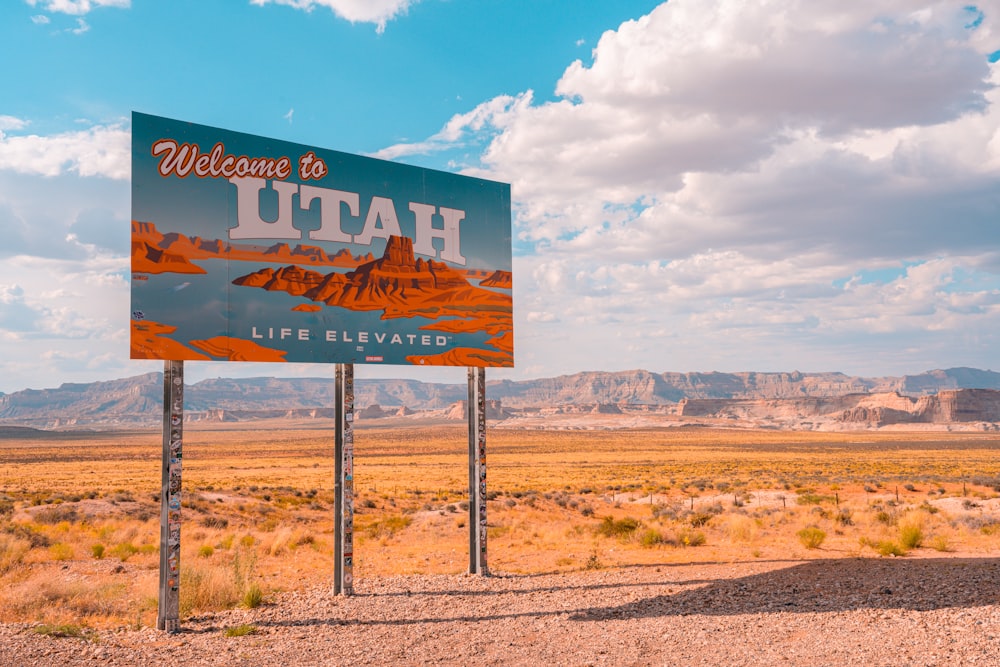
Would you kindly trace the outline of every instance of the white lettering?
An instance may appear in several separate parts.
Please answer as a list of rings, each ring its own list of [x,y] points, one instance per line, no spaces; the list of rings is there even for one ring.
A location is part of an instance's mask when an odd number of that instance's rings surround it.
[[[254,176],[240,176],[227,179],[237,188],[237,225],[229,230],[229,239],[302,239],[302,232],[294,226],[293,197],[298,194],[300,210],[311,210],[314,201],[319,200],[320,228],[309,232],[310,240],[371,245],[375,238],[388,239],[392,236],[403,236],[393,199],[375,196],[370,201],[361,233],[353,236],[343,230],[342,214],[345,203],[350,216],[360,217],[360,194],[305,184],[300,185],[283,181],[270,181]],[[410,202],[409,209],[415,217],[413,252],[464,266],[467,262],[460,249],[460,223],[465,219],[466,211],[414,202]],[[220,159],[218,150],[208,155],[188,154],[179,149],[164,159],[171,171],[183,176],[201,161],[209,161],[208,170],[216,168],[214,160]],[[261,192],[269,185],[279,200],[276,220],[265,222],[260,213]],[[246,173],[245,156],[236,159],[231,171],[241,174]],[[435,227],[432,220],[438,214],[443,224],[442,228]],[[440,254],[434,245],[434,239],[442,239]],[[233,156],[224,156],[221,161],[231,160]]]
[[[437,258],[438,254],[433,245],[433,238],[439,238],[443,240],[443,247],[441,253],[441,259],[461,265],[466,265],[466,258],[461,255],[459,226],[465,215],[464,211],[442,207],[440,212],[444,225],[441,230],[432,226],[432,217],[436,210],[435,206],[417,203],[409,203],[409,209],[414,213],[416,222],[414,244],[414,253]]]
[[[293,227],[292,204],[292,197],[298,190],[298,184],[275,181],[270,183],[278,195],[278,216],[274,222],[266,222],[260,217],[259,206],[259,194],[268,182],[260,178],[230,178],[229,182],[237,186],[237,226],[229,230],[230,239],[274,238],[287,239],[301,239],[301,232]]]
[[[354,238],[355,243],[362,245],[370,245],[375,237],[387,239],[391,236],[402,236],[392,200],[382,197],[373,197],[367,215],[362,233]]]
[[[308,341],[310,338],[308,329],[298,329],[298,340],[304,341]]]
[[[353,193],[307,185],[302,185],[300,191],[300,208],[309,209],[313,199],[320,199],[321,229],[309,232],[309,238],[318,241],[330,241],[344,243],[351,243],[352,237],[343,231],[341,224],[341,204],[347,203],[351,216],[359,216],[359,197],[358,193]]]

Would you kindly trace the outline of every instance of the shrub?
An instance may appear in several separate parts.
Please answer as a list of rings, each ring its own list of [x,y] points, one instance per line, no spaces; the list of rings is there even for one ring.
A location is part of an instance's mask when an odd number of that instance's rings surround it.
[[[240,624],[240,625],[228,627],[224,629],[223,634],[226,637],[240,637],[255,634],[257,630],[256,626],[249,624]]]
[[[73,558],[74,553],[72,548],[70,545],[63,543],[55,543],[50,546],[49,549],[50,554],[53,560],[60,561],[69,560]]]
[[[905,556],[907,552],[901,545],[891,540],[885,540],[875,541],[866,537],[861,537],[858,542],[863,546],[868,546],[872,548],[878,553],[883,556]]]
[[[880,510],[876,513],[875,518],[878,522],[889,526],[894,525],[898,522],[898,517],[893,513],[886,512],[885,510]]]
[[[135,546],[132,542],[124,542],[113,547],[110,551],[111,555],[118,558],[121,562],[125,562],[132,556],[139,552],[139,548]]]
[[[904,549],[912,549],[920,547],[923,542],[924,536],[922,527],[916,523],[908,523],[900,527],[900,531],[899,540]]]
[[[826,536],[826,532],[816,526],[808,526],[797,532],[797,536],[804,547],[808,549],[818,549],[824,541]]]
[[[596,529],[597,534],[607,537],[613,537],[624,538],[633,534],[641,525],[639,521],[630,517],[626,517],[616,520],[610,516],[605,516]]]
[[[683,528],[677,532],[677,541],[679,545],[687,547],[688,546],[692,546],[691,547],[704,545],[706,542],[706,538],[704,533],[700,531]]]
[[[180,599],[179,609],[181,617],[186,617],[196,610],[215,611],[234,607],[239,599],[240,592],[233,578],[225,568],[211,565],[196,565],[193,563],[181,568]]]
[[[931,541],[931,548],[940,552],[946,552],[951,551],[951,549],[947,536],[940,534],[935,536]]]
[[[0,534],[0,575],[11,569],[22,562],[25,555],[30,550],[31,546],[29,541],[12,536]]]
[[[883,556],[904,556],[907,554],[907,550],[899,544],[890,540],[885,540],[876,543],[875,547],[879,554]]]
[[[47,624],[41,624],[31,629],[37,634],[51,637],[66,638],[85,638],[90,634],[89,631],[78,625],[72,624],[53,625]]]
[[[214,548],[210,545],[202,545],[198,550],[198,556],[203,558],[207,558],[212,556],[215,552]]]
[[[37,523],[51,525],[55,525],[63,522],[74,523],[79,519],[79,515],[74,508],[57,505],[58,506],[48,507],[41,510],[36,513],[34,518]]]
[[[748,543],[753,541],[757,534],[757,523],[751,518],[747,516],[738,514],[727,517],[726,523],[726,530],[729,537],[733,542],[743,542]]]
[[[249,584],[243,594],[241,601],[242,606],[249,609],[254,609],[260,607],[263,602],[263,592],[260,586],[255,582]]]
[[[797,495],[796,502],[800,505],[818,505],[825,502],[835,502],[836,498],[834,496],[824,495],[808,492],[802,492]]]
[[[92,555],[95,559],[99,559],[103,558],[105,550],[105,546],[99,543],[92,545],[91,550]]]
[[[639,542],[642,547],[650,548],[664,544],[668,542],[668,539],[660,532],[652,528],[648,528],[639,535]]]
[[[695,513],[691,513],[688,517],[688,520],[691,526],[696,528],[705,526],[714,516],[712,513],[706,512],[699,512]]]
[[[602,569],[604,566],[595,550],[588,558],[585,564],[585,568],[588,570],[593,570]]]
[[[375,522],[366,528],[365,531],[368,536],[373,538],[392,537],[397,533],[408,527],[412,522],[412,517],[406,516],[398,515],[396,516],[388,516]]]

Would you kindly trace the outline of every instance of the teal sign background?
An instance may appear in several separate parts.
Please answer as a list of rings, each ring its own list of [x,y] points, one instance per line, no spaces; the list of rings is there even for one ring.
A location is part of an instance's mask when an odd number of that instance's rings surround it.
[[[513,366],[510,186],[504,184],[143,114],[132,114],[132,358],[482,366]]]

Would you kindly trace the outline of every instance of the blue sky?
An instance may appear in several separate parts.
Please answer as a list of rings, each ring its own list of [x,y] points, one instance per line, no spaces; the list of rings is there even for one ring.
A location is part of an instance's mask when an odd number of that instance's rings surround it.
[[[493,378],[545,377],[584,370],[727,371],[839,370],[860,375],[890,375],[963,365],[1000,370],[1000,9],[995,2],[880,0],[863,3],[818,3],[805,0],[614,0],[233,0],[229,1],[13,0],[0,7],[0,50],[6,63],[0,110],[0,392],[119,377],[161,368],[161,364],[128,360],[129,117],[132,110],[296,142],[510,182],[514,207],[515,370],[490,372]],[[189,364],[188,379],[222,375],[326,375],[323,366]],[[359,378],[390,375],[460,381],[462,372],[358,368]]]

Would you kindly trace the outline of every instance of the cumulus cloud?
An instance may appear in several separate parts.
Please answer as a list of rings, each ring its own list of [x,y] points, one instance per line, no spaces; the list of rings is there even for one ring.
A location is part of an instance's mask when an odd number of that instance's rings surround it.
[[[933,334],[978,335],[971,349],[982,350],[1000,322],[1000,234],[1000,67],[992,56],[1000,42],[1000,14],[950,0],[876,0],[864,3],[819,3],[802,0],[669,0],[646,15],[603,34],[589,61],[570,63],[556,86],[557,100],[537,104],[530,92],[492,99],[453,119],[427,141],[386,148],[386,158],[483,141],[482,159],[465,172],[512,182],[518,240],[532,261],[520,263],[530,274],[530,289],[516,290],[534,336],[522,347],[528,364],[560,354],[560,328],[570,324],[594,337],[584,345],[598,354],[618,353],[624,367],[642,366],[643,341],[668,340],[684,351],[687,368],[756,366],[756,358],[796,368],[795,355],[831,359],[832,368],[866,344],[900,354],[903,347],[941,351]],[[736,335],[744,357],[729,359],[721,350]],[[614,334],[598,333],[598,325],[623,322]],[[906,332],[914,347],[889,340]]]
[[[85,177],[103,177],[115,179],[126,179],[130,177],[130,159],[131,133],[121,125],[95,126],[85,130],[46,136],[33,135],[11,136],[0,132],[0,170],[10,170],[22,173],[52,176],[69,172]],[[6,124],[4,120],[12,117],[2,117],[0,121],[0,129]],[[17,127],[8,125],[8,129],[18,129],[24,126],[23,122]]]
[[[379,33],[383,32],[388,21],[406,12],[410,5],[415,4],[416,0],[251,0],[251,4],[261,6],[271,3],[288,6],[309,12],[318,7],[326,7],[332,11],[338,16],[353,23],[358,22],[375,23]]]
[[[127,348],[128,302],[127,257],[100,257],[77,260],[49,259],[19,255],[0,262],[0,339],[16,344],[17,354],[4,358],[4,376],[1,390],[9,391],[38,386],[41,378],[58,378],[62,381],[90,381],[113,374],[123,376],[138,373],[122,351]]]
[[[27,0],[28,4],[34,7],[40,7],[44,10],[56,13],[63,13],[73,15],[83,15],[88,13],[94,9],[101,7],[108,7],[129,8],[131,5],[131,0]]]

